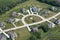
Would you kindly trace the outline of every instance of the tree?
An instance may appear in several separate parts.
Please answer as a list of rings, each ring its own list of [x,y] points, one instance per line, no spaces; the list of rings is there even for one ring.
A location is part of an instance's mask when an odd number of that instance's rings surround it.
[[[55,6],[60,7],[60,2],[57,0],[36,0],[42,2]]]
[[[28,39],[31,40],[35,40],[37,39],[33,36],[32,36]]]

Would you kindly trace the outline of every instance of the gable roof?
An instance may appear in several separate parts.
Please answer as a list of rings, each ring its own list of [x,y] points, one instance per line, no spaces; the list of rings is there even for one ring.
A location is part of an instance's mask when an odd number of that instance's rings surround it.
[[[11,39],[15,39],[17,36],[18,35],[14,32],[8,32],[8,33],[11,38]]]
[[[56,24],[60,24],[60,19],[56,19],[55,22]]]
[[[0,40],[7,40],[6,36],[4,34],[0,34]]]
[[[1,27],[5,26],[4,22],[0,22],[0,27]]]
[[[35,7],[31,7],[30,10],[31,8],[32,12],[39,12],[41,10],[39,8]]]
[[[51,28],[55,27],[55,24],[51,23],[48,23],[48,27]]]
[[[10,18],[6,20],[8,21],[7,22],[11,23],[15,22],[15,18]]]
[[[14,12],[11,14],[13,17],[18,16],[18,13],[16,12]]]

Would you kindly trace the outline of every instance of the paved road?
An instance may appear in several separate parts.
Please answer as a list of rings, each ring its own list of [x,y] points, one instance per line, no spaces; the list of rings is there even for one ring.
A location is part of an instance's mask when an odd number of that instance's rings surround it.
[[[48,20],[50,20],[58,16],[59,14],[60,16],[60,12],[55,15],[47,19],[43,20],[39,22],[31,23],[33,24],[28,24],[29,26],[39,24],[44,22]],[[28,25],[24,25],[22,26],[21,26],[9,29],[4,30],[4,32],[8,32],[9,31],[14,30],[25,27]],[[2,33],[1,31],[0,33]],[[28,15],[27,14],[27,16],[28,16]]]

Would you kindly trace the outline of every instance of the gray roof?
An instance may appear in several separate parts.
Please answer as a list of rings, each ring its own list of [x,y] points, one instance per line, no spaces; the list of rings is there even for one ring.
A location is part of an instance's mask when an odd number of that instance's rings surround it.
[[[0,40],[7,40],[6,36],[4,34],[0,34]]]
[[[53,6],[52,8],[51,6],[51,10],[56,11],[57,9],[57,8]]]
[[[4,22],[0,22],[0,27],[1,27],[5,26]]]
[[[8,21],[7,22],[11,23],[15,22],[15,18],[10,18],[6,20]]]
[[[25,13],[26,11],[25,7],[24,9],[23,7],[22,12]]]
[[[11,14],[13,17],[18,16],[18,13],[16,12],[14,12]]]
[[[18,35],[14,32],[8,32],[8,33],[11,38],[11,39],[15,39],[17,36]]]
[[[50,13],[50,11],[46,11],[43,13],[48,14]]]
[[[52,23],[48,23],[48,27],[51,28],[55,26],[56,25]]]
[[[33,32],[38,32],[38,28],[34,27],[32,27],[31,30]]]
[[[31,7],[32,11],[35,12],[39,12],[40,11],[39,8],[35,7]]]
[[[55,21],[56,24],[60,24],[60,19],[58,19],[56,20]]]

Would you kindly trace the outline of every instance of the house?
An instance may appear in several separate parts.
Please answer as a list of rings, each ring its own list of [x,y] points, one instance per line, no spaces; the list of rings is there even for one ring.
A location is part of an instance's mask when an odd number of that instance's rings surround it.
[[[6,36],[2,34],[0,34],[0,40],[7,40]]]
[[[55,27],[55,24],[51,23],[48,23],[48,27],[51,28]]]
[[[0,22],[0,27],[2,27],[0,28],[5,27],[5,23],[4,22]]]
[[[55,22],[55,24],[60,24],[60,19],[56,19]]]
[[[6,20],[8,21],[7,22],[11,23],[15,22],[15,18],[10,18]]]
[[[30,10],[32,10],[32,12],[39,12],[40,10],[40,8],[34,7],[30,7]]]
[[[22,11],[22,13],[26,13],[28,11],[24,8],[20,11]]]
[[[19,16],[20,15],[16,12],[14,12],[10,15],[13,17]]]
[[[52,12],[48,10],[45,10],[39,15],[43,16],[47,14],[50,14]]]
[[[32,27],[31,30],[33,32],[38,32],[38,28],[34,27]]]
[[[58,9],[55,7],[51,7],[52,12],[53,11],[57,11]]]
[[[45,11],[44,14],[48,14],[52,12],[49,11]]]
[[[14,32],[8,32],[8,34],[12,40],[16,40],[15,39],[17,36],[18,35]]]

